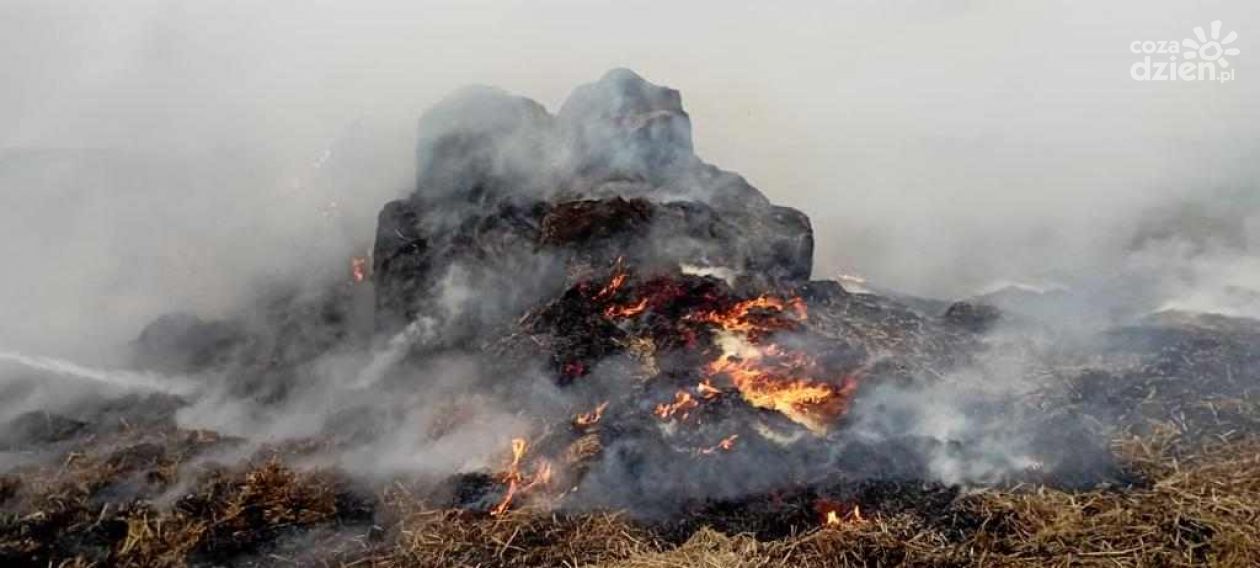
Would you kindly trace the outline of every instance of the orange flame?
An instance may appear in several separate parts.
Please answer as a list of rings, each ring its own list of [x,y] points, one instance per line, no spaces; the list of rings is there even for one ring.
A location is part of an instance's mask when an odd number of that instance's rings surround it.
[[[821,436],[846,412],[857,385],[855,377],[829,378],[828,373],[810,354],[785,348],[767,341],[776,332],[798,330],[808,319],[807,307],[800,297],[783,297],[767,294],[732,303],[717,296],[712,297],[714,308],[695,310],[681,318],[691,324],[679,327],[678,335],[684,345],[694,346],[699,323],[711,329],[723,353],[708,364],[693,394],[679,390],[673,402],[658,405],[654,413],[663,420],[674,418],[683,419],[702,402],[714,399],[723,393],[713,380],[722,377],[752,406],[778,412]],[[591,299],[605,304],[601,314],[609,320],[635,317],[649,309],[658,309],[686,292],[668,280],[653,280],[644,284],[647,290],[641,297],[623,302],[611,302],[628,279],[627,273],[618,259],[609,281]]]
[[[823,524],[827,526],[834,526],[846,523],[862,523],[866,521],[866,518],[862,516],[859,505],[854,504],[850,507],[843,503],[827,499],[821,499],[814,504],[815,511],[820,515],[820,519]]]
[[[690,410],[698,407],[698,403],[691,394],[683,390],[679,390],[676,394],[673,403],[664,403],[657,405],[654,414],[663,420],[667,420],[676,416],[680,419],[685,419],[689,414]]]
[[[712,375],[724,375],[729,377],[745,401],[755,407],[774,410],[818,434],[824,433],[835,420],[844,414],[857,385],[851,377],[846,377],[840,385],[803,378],[794,375],[810,371],[812,364],[802,353],[786,359],[772,360],[768,349],[755,351],[743,358],[733,355],[723,356],[709,365],[707,371]]]
[[[606,308],[603,313],[604,317],[610,319],[623,319],[633,317],[645,311],[648,305],[648,299],[644,298],[632,305],[626,306],[622,306],[612,305]]]
[[[808,316],[803,300],[797,297],[784,299],[768,295],[739,302],[726,310],[708,310],[686,316],[688,320],[712,323],[730,332],[759,337],[769,332],[795,328],[799,322],[807,320]],[[790,319],[781,316],[790,310],[794,318]]]
[[[354,283],[360,283],[366,280],[368,273],[368,261],[367,257],[355,256],[351,258],[351,275]]]
[[[809,316],[801,298],[782,299],[770,296],[762,296],[736,304],[729,309],[703,312],[699,317],[721,328],[717,340],[725,353],[706,367],[706,377],[727,376],[747,403],[757,407],[776,411],[820,436],[846,411],[857,386],[855,377],[845,377],[838,383],[814,379],[826,373],[812,357],[804,352],[791,351],[775,344],[760,344],[773,331],[791,329]]]
[[[511,442],[512,459],[506,471],[500,474],[500,480],[508,486],[500,502],[490,512],[490,516],[500,516],[508,511],[513,501],[517,495],[528,491],[537,486],[550,483],[553,474],[551,462],[544,460],[540,460],[532,475],[526,475],[522,468],[522,462],[528,448],[528,442],[523,438],[514,438]]]
[[[709,400],[719,396],[723,393],[721,390],[713,386],[709,379],[706,378],[697,385],[697,392],[704,400]]]
[[[610,298],[618,291],[628,278],[628,274],[624,269],[622,265],[623,257],[618,257],[615,261],[613,269],[613,275],[608,283],[591,298],[595,301],[602,301]]]
[[[591,411],[580,413],[576,415],[573,422],[575,426],[582,427],[588,427],[598,423],[602,416],[604,411],[610,402],[604,401]]]
[[[712,454],[720,450],[723,451],[730,451],[734,446],[736,441],[739,437],[738,434],[734,434],[723,439],[714,445],[709,447],[700,449],[698,453],[707,455]]]

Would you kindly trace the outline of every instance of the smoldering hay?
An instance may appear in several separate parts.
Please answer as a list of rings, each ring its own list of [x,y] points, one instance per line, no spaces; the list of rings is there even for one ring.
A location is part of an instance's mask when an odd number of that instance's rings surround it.
[[[620,68],[574,91],[554,115],[536,102],[489,87],[462,89],[420,118],[415,191],[381,208],[370,260],[347,259],[347,277],[321,288],[299,287],[242,309],[243,317],[223,322],[176,314],[153,322],[135,342],[135,365],[148,371],[211,379],[183,397],[171,419],[183,428],[204,428],[262,443],[316,440],[311,462],[338,467],[363,480],[417,479],[446,505],[497,515],[521,506],[625,509],[652,519],[677,517],[696,504],[872,480],[903,480],[955,484],[997,484],[1036,480],[1074,487],[1133,482],[1107,449],[1106,435],[1133,417],[1120,394],[1095,395],[1079,389],[1099,373],[1121,375],[1157,359],[1177,333],[1251,334],[1247,323],[1225,330],[1161,318],[1065,336],[1045,322],[973,301],[955,303],[849,290],[835,281],[813,280],[814,231],[805,212],[776,205],[739,175],[702,161],[691,142],[692,125],[679,93]]]

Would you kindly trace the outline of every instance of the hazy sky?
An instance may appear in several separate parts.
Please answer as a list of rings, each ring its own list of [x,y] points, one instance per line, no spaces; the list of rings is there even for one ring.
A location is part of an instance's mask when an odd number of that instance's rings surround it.
[[[0,243],[8,270],[0,286],[0,347],[60,354],[103,351],[129,339],[156,313],[178,306],[213,314],[229,309],[260,279],[341,271],[345,256],[369,244],[380,204],[408,190],[416,117],[435,100],[466,83],[493,84],[538,100],[554,111],[571,89],[616,66],[631,67],[651,81],[680,89],[693,122],[698,153],[708,161],[743,174],[776,201],[798,207],[813,217],[819,244],[816,277],[858,272],[891,287],[943,296],[963,295],[1002,280],[1044,281],[1117,266],[1117,252],[1149,208],[1233,192],[1255,248],[1260,238],[1256,188],[1260,87],[1260,5],[1253,0],[1072,2],[827,2],[459,1],[253,2],[0,0]],[[1181,40],[1217,18],[1238,34],[1233,83],[1133,81],[1133,40]],[[1231,282],[1260,287],[1260,275],[1221,264]]]

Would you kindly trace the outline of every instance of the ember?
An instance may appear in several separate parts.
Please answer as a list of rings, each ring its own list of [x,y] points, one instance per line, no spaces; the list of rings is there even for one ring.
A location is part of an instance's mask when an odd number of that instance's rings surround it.
[[[354,283],[360,283],[366,280],[368,276],[369,265],[367,257],[357,256],[351,257],[351,276]]]

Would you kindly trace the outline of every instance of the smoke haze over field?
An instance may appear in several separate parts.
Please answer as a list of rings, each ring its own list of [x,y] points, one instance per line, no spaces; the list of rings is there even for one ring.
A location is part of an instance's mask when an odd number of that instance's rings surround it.
[[[564,508],[614,508],[663,519],[686,513],[688,501],[737,500],[787,488],[883,480],[992,485],[1033,482],[1082,487],[1133,482],[1112,442],[1207,398],[1216,426],[1229,425],[1214,401],[1249,397],[1254,344],[1260,333],[1260,195],[1255,164],[1259,59],[1247,41],[1260,30],[1260,12],[1238,0],[1203,7],[1056,3],[1012,8],[989,2],[810,4],[791,10],[705,1],[667,9],[648,3],[367,2],[351,7],[282,1],[205,3],[134,0],[103,7],[14,2],[0,9],[0,43],[19,56],[0,64],[7,90],[0,94],[0,235],[10,276],[0,283],[0,425],[0,466],[55,465],[61,452],[131,441],[131,435],[210,437],[225,445],[192,461],[244,463],[279,448],[301,468],[328,466],[368,485],[406,479],[444,505],[496,514],[529,501]],[[1215,22],[1238,35],[1229,82],[1144,82],[1131,79],[1135,43],[1178,41]],[[1206,433],[1199,411],[1176,418],[1186,434]],[[1252,316],[1253,320],[1156,311],[1172,309]]]
[[[679,89],[694,123],[697,154],[708,161],[743,174],[775,201],[797,207],[813,217],[818,243],[816,278],[855,272],[882,286],[938,297],[959,297],[1007,280],[1115,288],[1107,279],[1122,271],[1143,283],[1154,304],[1255,313],[1255,301],[1245,290],[1260,288],[1257,143],[1260,12],[1253,2],[1000,3],[971,1],[776,5],[699,2],[668,6],[643,2],[359,2],[352,5],[293,2],[161,2],[59,3],[11,0],[0,6],[0,79],[0,236],[9,277],[0,284],[0,349],[104,360],[156,315],[175,308],[222,316],[264,283],[344,278],[346,257],[367,248],[380,204],[412,190],[416,117],[450,91],[471,83],[491,84],[540,101],[554,113],[570,88],[617,66],[632,67],[651,81]],[[1129,79],[1132,40],[1179,39],[1217,18],[1240,36],[1233,83],[1141,83]]]

